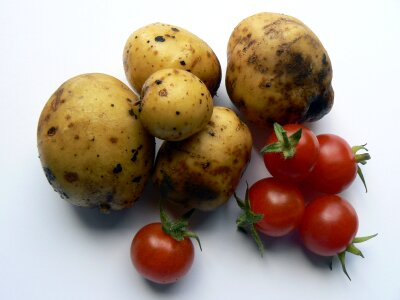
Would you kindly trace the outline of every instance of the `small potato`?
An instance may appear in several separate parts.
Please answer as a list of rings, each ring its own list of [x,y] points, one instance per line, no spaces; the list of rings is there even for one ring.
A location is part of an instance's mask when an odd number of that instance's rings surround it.
[[[158,70],[168,68],[175,68],[190,71],[202,80],[208,88],[213,97],[216,93],[221,81],[221,67],[218,58],[210,47],[205,42],[195,35],[185,29],[171,25],[159,23],[154,23],[141,28],[133,32],[129,37],[125,45],[123,55],[123,60],[126,77],[134,89],[140,93],[144,83],[151,74]]]
[[[63,198],[75,205],[85,207],[100,207],[101,211],[117,210],[129,207],[139,198],[150,175],[155,155],[155,139],[143,127],[138,118],[137,97],[127,86],[117,79],[109,75],[95,73],[80,75],[72,78],[63,83],[48,100],[41,113],[37,130],[37,140],[40,159],[48,181]]]
[[[164,140],[175,141],[182,140],[201,130],[207,123],[210,119],[213,111],[213,99],[204,83],[198,77],[191,73],[183,70],[175,69],[165,69],[154,72],[146,81],[143,87],[139,107],[139,118],[145,128],[154,136]]]
[[[251,133],[248,128],[237,116],[233,110],[215,105],[211,119],[203,130],[180,142],[164,142],[158,152],[153,177],[153,182],[160,190],[162,197],[186,208],[194,208],[207,211],[212,210],[227,202],[234,192],[250,159],[252,146],[252,140]]]
[[[226,86],[229,97],[248,120],[261,126],[269,125],[275,121],[283,124],[318,120],[330,111],[333,104],[334,93],[331,85],[332,75],[332,67],[328,54],[319,39],[307,26],[297,19],[289,16],[267,12],[250,16],[239,23],[232,33],[228,43],[228,61],[226,73]]]

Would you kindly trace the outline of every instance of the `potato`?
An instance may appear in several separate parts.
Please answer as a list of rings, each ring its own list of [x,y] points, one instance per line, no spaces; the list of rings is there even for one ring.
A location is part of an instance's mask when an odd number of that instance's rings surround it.
[[[331,84],[332,76],[332,67],[328,54],[316,35],[305,25],[300,21],[290,16],[272,13],[260,13],[249,17],[240,22],[231,34],[227,48],[228,60],[226,75],[226,86],[229,97],[249,121],[262,126],[269,125],[275,121],[283,124],[318,120],[330,111],[333,104],[334,94]]]
[[[59,87],[46,103],[43,109],[38,123],[37,134],[38,149],[42,165],[49,182],[62,197],[74,205],[85,207],[100,207],[101,211],[117,210],[129,207],[139,198],[150,175],[155,155],[155,139],[143,127],[138,118],[137,97],[127,86],[117,79],[109,75],[93,73],[80,75],[69,79]]]
[[[213,96],[215,95],[220,84],[221,80],[221,67],[218,58],[210,47],[205,42],[195,35],[185,29],[171,25],[159,23],[154,23],[141,28],[133,32],[129,37],[125,45],[123,55],[123,60],[126,77],[135,90],[140,93],[145,80],[153,73],[158,70],[168,68],[174,68],[186,70],[191,72],[201,79],[206,85]]]
[[[207,123],[211,117],[213,109],[213,99],[204,83],[198,77],[191,73],[184,70],[174,69],[162,69],[154,73],[146,81],[143,87],[139,107],[139,119],[147,130],[153,135],[163,140],[176,141],[182,140],[201,130]]]
[[[229,200],[235,190],[250,159],[252,146],[252,140],[251,133],[248,128],[238,117],[233,110],[215,105],[211,119],[203,130],[180,142],[163,142],[157,154],[153,179],[155,186],[159,188],[162,197],[186,208],[194,208],[207,211],[215,209]]]

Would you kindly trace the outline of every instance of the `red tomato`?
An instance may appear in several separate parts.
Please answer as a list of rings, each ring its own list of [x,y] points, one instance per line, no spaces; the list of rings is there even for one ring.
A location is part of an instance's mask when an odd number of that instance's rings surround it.
[[[297,131],[301,128],[301,137],[298,141],[297,145],[293,148],[294,152],[294,156],[285,158],[283,152],[272,152],[264,153],[263,156],[265,165],[272,176],[285,180],[302,181],[310,174],[316,163],[319,152],[319,146],[318,141],[315,135],[311,130],[304,126],[299,124],[288,124],[283,126],[283,128],[289,138]],[[267,140],[267,145],[275,144],[278,140],[276,129],[269,137]],[[291,147],[291,145],[287,145],[287,147]],[[283,144],[282,147],[286,147]]]
[[[358,230],[358,217],[355,210],[347,201],[336,195],[325,195],[316,198],[307,205],[304,213],[300,227],[300,234],[306,248],[315,253],[322,256],[332,256],[338,254],[346,249],[352,242]]]
[[[274,178],[265,178],[256,182],[250,187],[248,195],[252,212],[265,215],[262,219],[255,224],[257,229],[261,232],[267,235],[276,237],[285,235],[297,227],[301,220],[304,210],[304,199],[299,189],[293,184]]]
[[[318,141],[320,146],[320,150],[317,162],[309,177],[306,180],[308,185],[313,189],[322,193],[335,194],[339,193],[346,189],[354,180],[357,175],[358,166],[357,163],[356,156],[348,143],[342,138],[333,134],[323,134],[317,136]]]
[[[187,237],[180,241],[176,240],[162,230],[161,223],[153,223],[145,226],[139,230],[133,239],[131,246],[131,259],[134,266],[142,276],[151,281],[162,284],[166,284],[175,282],[186,274],[191,267],[194,259],[194,248],[191,240]]]

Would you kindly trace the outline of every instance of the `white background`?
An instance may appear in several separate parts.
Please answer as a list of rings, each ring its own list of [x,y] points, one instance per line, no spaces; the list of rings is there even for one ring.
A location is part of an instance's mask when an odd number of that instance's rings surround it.
[[[0,111],[1,138],[0,157],[1,162],[0,251],[0,299],[203,299],[330,299],[400,299],[399,218],[400,203],[398,178],[399,170],[398,154],[400,146],[398,132],[399,106],[400,1],[231,1],[115,1],[96,0],[90,1],[0,0]],[[343,194],[356,208],[360,219],[359,236],[380,233],[377,238],[360,245],[366,259],[348,255],[347,265],[352,281],[347,280],[336,259],[331,272],[327,265],[327,260],[310,254],[302,248],[296,234],[280,239],[265,238],[266,252],[263,259],[259,256],[253,242],[246,236],[236,231],[235,220],[239,212],[234,200],[210,214],[200,213],[194,216],[192,229],[198,233],[202,241],[203,253],[197,249],[193,268],[183,280],[171,286],[159,287],[141,278],[131,266],[129,248],[132,237],[138,229],[149,222],[158,220],[156,205],[158,197],[150,184],[138,205],[126,211],[103,216],[96,210],[78,209],[60,199],[48,184],[40,165],[36,144],[36,128],[39,115],[46,101],[62,82],[80,73],[101,72],[110,74],[126,82],[122,65],[123,46],[130,33],[140,27],[158,21],[181,26],[198,35],[214,49],[224,70],[226,66],[226,46],[231,31],[242,18],[261,11],[279,12],[295,16],[307,24],[319,37],[330,55],[334,72],[335,104],[330,114],[311,126],[317,133],[328,132],[339,134],[353,144],[367,143],[372,159],[363,169],[370,191],[366,194],[359,179]],[[268,175],[255,147],[251,162],[238,189],[239,194],[244,193],[244,181],[251,183]],[[223,82],[216,103],[231,106]],[[259,147],[267,131],[253,128],[255,145]]]

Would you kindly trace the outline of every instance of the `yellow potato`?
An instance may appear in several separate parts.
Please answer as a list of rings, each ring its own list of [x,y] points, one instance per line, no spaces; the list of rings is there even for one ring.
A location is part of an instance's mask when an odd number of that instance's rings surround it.
[[[175,69],[162,69],[152,74],[144,84],[139,106],[139,118],[144,127],[154,136],[164,140],[175,141],[182,140],[201,130],[207,123],[211,117],[213,109],[213,99],[204,83],[198,77],[191,73],[183,70]]]
[[[72,204],[84,207],[100,207],[102,211],[117,210],[131,206],[140,196],[149,177],[154,160],[155,144],[154,137],[148,134],[138,119],[137,102],[137,97],[127,86],[117,79],[105,74],[94,73],[76,76],[68,80],[60,86],[45,104],[38,123],[37,134],[38,149],[42,165],[49,182],[61,196]]]
[[[175,68],[190,71],[203,81],[210,91],[211,95],[215,95],[220,84],[221,78],[221,67],[218,58],[210,47],[201,39],[192,33],[182,28],[171,25],[159,23],[154,23],[141,28],[133,32],[129,37],[125,45],[123,55],[123,60],[126,77],[135,90],[140,93],[143,85],[149,76],[158,70],[168,68]]]
[[[251,121],[260,125],[268,125],[274,122],[285,123],[312,121],[318,120],[330,111],[333,104],[334,94],[331,84],[332,76],[332,67],[328,54],[319,39],[307,26],[297,19],[286,15],[271,13],[260,13],[249,17],[240,22],[232,33],[228,43],[228,61],[226,73],[226,86],[229,97],[242,113]]]
[[[158,152],[153,177],[153,183],[159,188],[163,198],[176,203],[186,208],[194,208],[202,210],[212,210],[227,202],[233,194],[250,159],[252,146],[252,140],[251,133],[248,128],[238,117],[233,110],[215,105],[211,119],[203,130],[180,142],[164,142]]]

